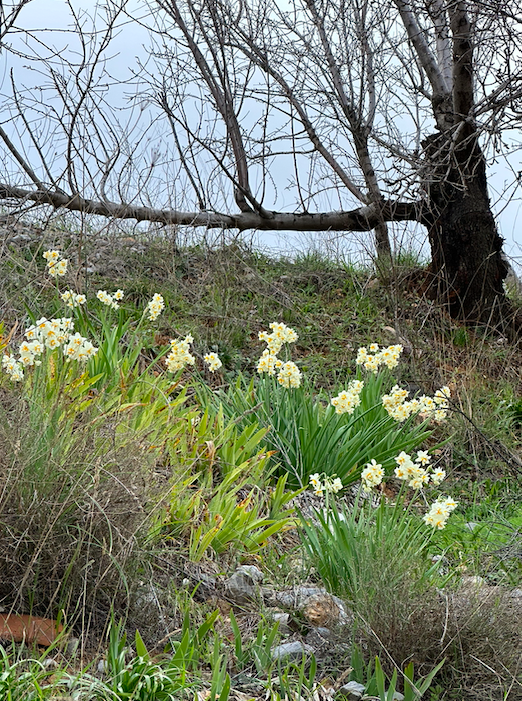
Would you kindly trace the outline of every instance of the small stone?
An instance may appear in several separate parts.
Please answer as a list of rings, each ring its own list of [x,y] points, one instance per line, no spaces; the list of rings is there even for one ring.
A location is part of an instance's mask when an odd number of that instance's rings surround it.
[[[322,627],[326,624],[341,624],[346,616],[343,605],[340,601],[328,594],[321,593],[310,597],[303,609],[303,615],[311,624],[317,627]]]
[[[397,340],[399,334],[398,333],[396,329],[390,326],[387,326],[383,327],[383,332],[388,336],[389,340],[393,341],[395,343]]]
[[[479,576],[467,576],[462,578],[461,583],[462,588],[471,589],[477,590],[487,586],[486,580]]]
[[[298,661],[302,659],[303,655],[307,657],[314,653],[314,648],[299,641],[295,641],[282,644],[272,649],[271,654],[273,661],[293,660]]]
[[[330,629],[323,627],[318,627],[316,628],[311,628],[306,636],[305,640],[307,644],[312,646],[316,650],[316,654],[319,654],[319,651],[327,650],[330,646],[329,639],[331,637],[331,633]]]
[[[264,576],[260,569],[254,565],[243,565],[237,568],[236,572],[244,574],[250,577],[254,583],[259,583],[263,580]]]
[[[317,587],[307,587],[301,586],[294,589],[285,591],[273,591],[265,589],[264,592],[265,598],[283,607],[295,610],[300,609],[305,605],[307,600],[311,597],[326,592],[325,589]]]
[[[464,524],[464,527],[470,531],[474,531],[475,529],[479,527],[480,524],[475,522],[468,522]]]
[[[80,642],[80,640],[76,637],[71,636],[68,639],[65,646],[65,650],[66,654],[70,657],[74,657],[76,655]]]
[[[291,633],[291,629],[289,625],[289,621],[290,617],[288,613],[280,612],[276,612],[271,615],[272,620],[279,623],[278,632],[284,635],[287,635]]]
[[[147,583],[142,586],[138,592],[136,598],[135,604],[138,609],[144,609],[152,605],[157,605],[158,599],[158,595],[155,586]]]
[[[56,659],[55,658],[47,657],[43,662],[43,664],[44,668],[48,670],[53,669],[57,669],[59,665]]]
[[[266,588],[262,591],[265,603],[272,606],[278,606],[288,609],[301,611],[306,619],[314,626],[348,625],[353,621],[347,611],[343,602],[340,598],[330,594],[324,588],[299,586],[291,590],[281,591],[276,591]]]
[[[263,580],[263,574],[256,566],[250,565],[245,565],[238,568],[233,574],[225,583],[225,587],[228,594],[236,603],[245,603],[256,598],[259,592],[258,584]]]
[[[401,692],[395,691],[393,695],[393,701],[404,701],[404,696]]]
[[[344,685],[340,688],[339,692],[349,700],[347,701],[357,701],[362,698],[365,690],[365,686],[355,681],[351,681]]]
[[[107,673],[108,671],[108,665],[106,660],[104,659],[100,659],[97,665],[97,669],[98,673],[103,674]]]

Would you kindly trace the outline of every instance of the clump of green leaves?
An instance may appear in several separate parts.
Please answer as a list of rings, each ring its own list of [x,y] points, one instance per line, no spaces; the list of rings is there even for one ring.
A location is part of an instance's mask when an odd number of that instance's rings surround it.
[[[264,377],[247,383],[241,376],[227,391],[220,394],[218,398],[229,418],[237,417],[241,425],[247,425],[254,418],[260,425],[269,429],[266,440],[269,449],[274,451],[274,460],[278,463],[275,474],[288,474],[288,485],[294,488],[307,487],[311,475],[319,471],[341,480],[344,488],[357,482],[365,465],[373,458],[390,471],[395,464],[393,458],[402,451],[410,451],[420,446],[431,434],[426,422],[419,421],[414,414],[403,423],[396,422],[383,408],[381,395],[383,379],[380,375],[368,375],[361,393],[361,403],[352,414],[337,414],[328,397],[314,395],[314,390],[304,382],[299,388],[282,389],[272,377]]]
[[[354,645],[352,652],[350,679],[356,681],[365,686],[364,693],[364,698],[372,698],[381,701],[394,701],[398,687],[398,680],[401,676],[404,701],[416,701],[424,696],[431,686],[435,677],[444,665],[445,659],[436,665],[427,675],[414,680],[414,663],[410,661],[404,669],[399,678],[396,666],[390,678],[384,672],[379,655],[365,664],[364,659],[358,646]]]
[[[58,676],[55,670],[47,670],[41,659],[17,657],[10,653],[0,644],[0,698],[4,701],[44,701],[48,699],[56,698],[58,687],[64,688],[58,681],[53,684],[49,684],[51,676]]]
[[[401,593],[409,597],[416,591],[422,593],[430,586],[435,567],[427,568],[427,551],[433,532],[412,512],[404,508],[403,499],[397,499],[395,504],[388,505],[383,497],[377,508],[373,507],[371,498],[363,499],[359,494],[352,508],[338,507],[333,500],[328,501],[326,510],[315,512],[311,520],[300,515],[304,546],[322,580],[330,591],[351,601],[358,612],[369,613],[385,591]]]
[[[169,659],[162,656],[155,660],[147,649],[138,630],[136,631],[134,641],[135,654],[129,656],[129,650],[122,622],[116,624],[113,618],[110,622],[105,674],[102,680],[88,673],[82,673],[77,677],[69,676],[68,681],[74,698],[84,698],[87,693],[89,698],[104,701],[111,699],[134,701],[177,701],[182,695],[194,690],[199,680],[193,672],[200,661],[202,651],[207,645],[209,636],[219,613],[210,614],[200,627],[194,630],[186,616],[184,621],[180,640],[172,643],[172,650]],[[230,680],[225,684],[226,679],[222,679],[222,665],[215,665],[213,669],[213,688],[215,676],[227,690],[219,696],[220,701],[226,701],[230,687]]]
[[[210,491],[194,485],[195,476],[173,487],[168,511],[160,527],[161,537],[169,539],[186,535],[188,539],[188,556],[191,561],[199,562],[210,547],[218,556],[233,547],[235,551],[251,554],[255,553],[267,545],[271,537],[296,526],[293,511],[284,507],[297,493],[285,491],[286,480],[284,476],[279,478],[274,488],[267,494],[255,487],[248,488],[249,478],[241,468],[236,468]],[[247,487],[249,493],[238,499],[238,493]]]

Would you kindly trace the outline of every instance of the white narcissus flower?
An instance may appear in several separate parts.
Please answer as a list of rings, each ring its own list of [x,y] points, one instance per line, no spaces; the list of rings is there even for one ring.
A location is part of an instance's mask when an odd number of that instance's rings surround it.
[[[71,290],[67,290],[60,295],[63,302],[64,301],[69,308],[75,308],[85,303],[86,299],[85,295],[81,294],[76,294]]]
[[[430,463],[431,459],[430,454],[426,451],[421,450],[417,451],[417,457],[415,458],[415,462],[419,463],[422,465],[426,465]]]
[[[63,353],[67,360],[76,360],[82,362],[86,362],[89,358],[93,356],[98,352],[98,348],[95,348],[92,343],[78,333],[70,336],[67,343],[63,346]]]
[[[10,376],[11,380],[17,382],[23,380],[24,375],[23,370],[22,364],[13,357],[6,354],[4,354],[2,360],[2,366],[5,372]]]
[[[441,422],[446,418],[449,407],[448,398],[450,391],[448,387],[444,387],[437,391],[433,397],[423,395],[406,402],[408,392],[397,385],[392,388],[390,394],[383,395],[382,399],[382,403],[388,414],[396,421],[403,422],[413,414],[418,414],[423,418]],[[418,451],[422,454],[426,451]]]
[[[411,456],[404,451],[402,451],[395,459],[395,460],[399,466],[404,466],[408,464],[412,463]]]
[[[361,401],[360,395],[364,386],[364,382],[357,380],[353,380],[349,385],[347,390],[343,391],[331,400],[331,403],[335,408],[337,414],[341,414],[346,413],[350,415],[354,413],[355,409],[360,405]]]
[[[117,300],[123,298],[120,296],[116,297],[116,293],[112,295],[108,293],[104,290],[99,290],[96,295],[99,300],[104,304],[114,309],[119,309],[119,305]],[[121,290],[117,291],[121,293]]]
[[[165,306],[164,300],[162,296],[158,293],[156,293],[148,304],[147,309],[149,313],[148,318],[150,321],[154,321],[159,315]]]
[[[450,512],[454,511],[457,508],[458,504],[453,498],[449,497],[441,498],[441,502],[444,506]]]
[[[414,489],[421,489],[429,482],[430,476],[425,470],[423,470],[416,474],[415,474],[409,482],[409,486]]]
[[[371,343],[368,348],[362,347],[358,349],[356,360],[356,365],[362,365],[367,370],[377,373],[381,365],[386,365],[390,370],[396,367],[403,349],[402,345],[394,345],[381,349],[377,343]]]
[[[61,253],[57,250],[48,250],[43,253],[43,258],[47,261],[48,271],[51,276],[56,278],[58,276],[64,276],[67,271],[68,259],[61,259]]]
[[[283,364],[280,369],[277,378],[280,385],[286,388],[298,388],[301,383],[301,373],[297,366],[291,361],[290,361]]]
[[[66,259],[62,259],[54,266],[56,270],[56,275],[61,276],[65,276],[66,272],[67,274],[68,260]]]
[[[193,342],[193,337],[189,334],[184,339],[179,341],[171,340],[171,351],[165,359],[166,364],[169,372],[176,372],[184,368],[187,364],[194,365],[195,361],[195,357],[189,353],[189,345]]]
[[[446,476],[446,472],[442,469],[441,468],[437,468],[432,471],[431,478],[432,482],[434,485],[438,485],[444,480]]]
[[[263,351],[261,358],[259,360],[256,368],[258,373],[261,374],[266,373],[270,375],[275,375],[276,370],[282,366],[282,362],[276,355],[271,353],[268,348]]]
[[[366,348],[362,347],[358,349],[358,350],[356,358],[356,361],[355,361],[357,365],[363,365],[366,361],[368,356],[368,352]]]
[[[334,475],[330,477],[324,474],[315,473],[309,476],[309,483],[316,495],[321,495],[324,493],[337,493],[343,489],[342,481]]]
[[[441,497],[431,505],[430,510],[424,515],[423,519],[426,524],[432,526],[437,529],[443,529],[445,526],[450,514],[454,511],[458,504],[451,497]]]
[[[271,355],[276,355],[281,349],[284,343],[295,343],[298,339],[298,335],[294,330],[282,323],[272,322],[269,326],[271,330],[271,334],[265,331],[261,331],[258,335],[259,339],[267,343],[267,349]]]
[[[361,479],[363,483],[363,487],[364,491],[371,491],[372,488],[381,484],[384,476],[384,471],[381,464],[378,464],[375,459],[372,459],[370,463],[367,464],[365,468],[361,473]]]
[[[222,362],[216,353],[209,353],[204,356],[204,362],[208,365],[211,372],[214,372],[222,367]]]
[[[340,478],[334,478],[331,484],[331,490],[333,493],[337,493],[342,490],[343,486],[342,482]]]
[[[406,480],[409,479],[409,471],[402,466],[400,465],[395,469],[394,473],[397,478],[402,480]]]
[[[395,471],[395,476],[400,479],[409,480],[413,479],[421,475],[425,472],[420,466],[415,464],[412,459],[411,456],[404,451],[403,451],[394,459],[398,466]]]

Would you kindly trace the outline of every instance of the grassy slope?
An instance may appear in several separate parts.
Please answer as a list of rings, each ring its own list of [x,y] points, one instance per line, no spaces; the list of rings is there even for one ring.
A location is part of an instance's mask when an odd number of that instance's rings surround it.
[[[353,373],[356,348],[370,342],[403,344],[406,350],[396,379],[429,393],[446,383],[451,387],[455,401],[452,419],[438,437],[453,436],[443,451],[452,494],[460,501],[459,522],[487,522],[486,526],[464,538],[447,533],[447,551],[471,571],[487,577],[490,582],[520,586],[522,572],[517,554],[520,544],[522,452],[522,352],[497,335],[457,325],[421,295],[423,269],[398,262],[387,285],[381,284],[372,271],[339,264],[309,254],[293,262],[271,259],[235,244],[213,249],[200,246],[180,250],[172,241],[104,240],[72,240],[58,232],[20,247],[4,246],[0,274],[4,332],[25,317],[27,308],[37,315],[51,316],[59,310],[54,289],[46,277],[41,252],[58,245],[73,263],[71,288],[91,295],[99,289],[125,289],[128,308],[142,308],[156,291],[164,296],[167,307],[158,329],[157,342],[191,333],[200,356],[209,349],[218,351],[225,367],[224,379],[232,379],[238,370],[250,372],[262,348],[256,334],[274,320],[286,322],[300,333],[293,357],[318,387],[332,388],[342,383]],[[506,558],[492,556],[505,548]],[[208,374],[208,383],[219,381]]]

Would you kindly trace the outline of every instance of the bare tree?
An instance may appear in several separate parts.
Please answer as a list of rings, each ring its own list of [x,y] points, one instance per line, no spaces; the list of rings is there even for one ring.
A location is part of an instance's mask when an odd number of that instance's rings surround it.
[[[507,269],[488,194],[485,161],[506,149],[504,134],[521,127],[522,105],[521,1],[478,0],[288,0],[151,0],[131,12],[111,1],[105,9],[104,28],[70,8],[76,45],[75,60],[41,41],[32,48],[32,60],[41,77],[39,92],[21,86],[14,73],[5,100],[0,134],[6,153],[0,197],[7,206],[45,205],[107,216],[197,227],[268,230],[374,232],[379,259],[391,256],[388,224],[413,221],[427,228],[432,254],[429,292],[448,307],[453,316],[480,322],[500,321],[510,312],[502,287]],[[151,34],[149,61],[136,66],[131,83],[127,83],[128,111],[115,108],[111,95],[121,87],[104,62],[119,25],[131,20],[147,27]],[[161,134],[162,146],[151,149],[151,143]]]

